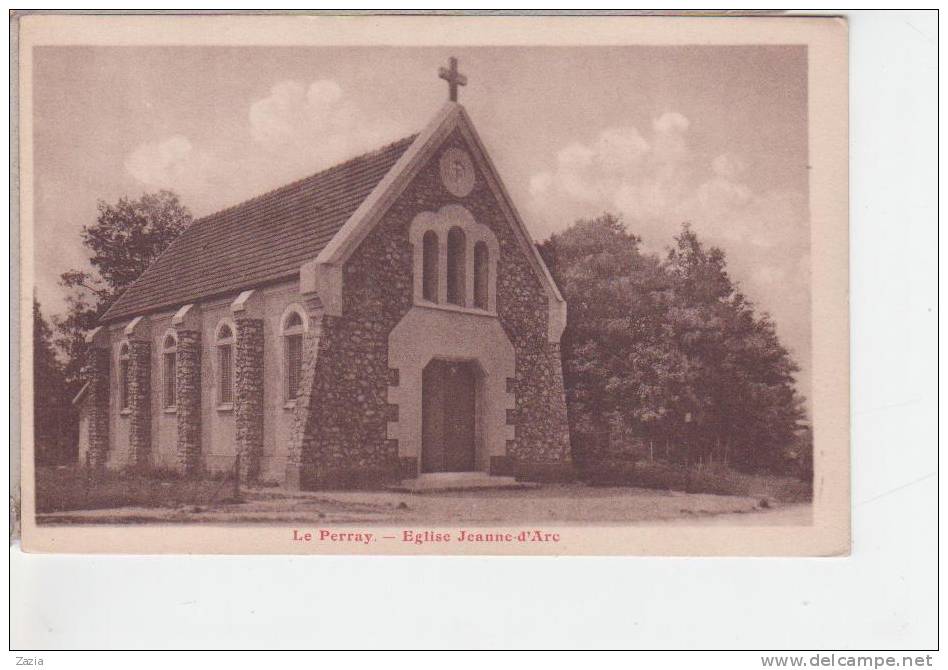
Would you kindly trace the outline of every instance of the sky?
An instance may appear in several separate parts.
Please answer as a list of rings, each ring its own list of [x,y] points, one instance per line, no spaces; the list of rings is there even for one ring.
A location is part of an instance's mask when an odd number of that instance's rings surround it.
[[[459,94],[533,237],[539,242],[578,219],[609,211],[619,215],[648,251],[663,253],[686,220],[703,239],[724,249],[732,275],[746,295],[774,317],[780,337],[802,368],[798,384],[808,397],[811,361],[807,142],[806,51],[800,46],[648,47],[285,48],[277,47],[36,47],[34,54],[34,175],[37,294],[47,315],[64,309],[59,273],[89,264],[80,239],[81,228],[95,221],[97,203],[167,187],[177,192],[196,217],[208,214],[422,129],[447,99],[447,85],[437,77],[437,69],[455,55],[469,81]]]

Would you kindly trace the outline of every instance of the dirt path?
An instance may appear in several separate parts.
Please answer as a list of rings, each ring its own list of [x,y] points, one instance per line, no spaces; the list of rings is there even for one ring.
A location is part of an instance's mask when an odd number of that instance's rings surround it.
[[[756,498],[684,493],[633,488],[591,487],[578,484],[544,485],[536,489],[417,494],[363,491],[290,493],[269,488],[248,491],[246,502],[234,505],[162,507],[132,507],[113,509],[72,511],[38,515],[39,524],[184,524],[197,523],[220,524],[280,524],[314,523],[403,525],[408,524],[457,524],[480,525],[530,522],[561,523],[595,523],[713,525],[794,525],[807,522],[809,505],[797,505],[762,511]]]

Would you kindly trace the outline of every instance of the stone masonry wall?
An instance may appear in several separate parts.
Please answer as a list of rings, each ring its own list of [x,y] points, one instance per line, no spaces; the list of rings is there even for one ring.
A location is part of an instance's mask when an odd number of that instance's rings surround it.
[[[89,409],[88,461],[85,465],[96,469],[105,467],[110,446],[109,433],[110,418],[109,414],[110,406],[109,392],[111,355],[108,348],[93,347],[89,349],[87,363],[84,375],[89,384],[85,401]]]
[[[237,318],[236,323],[236,344],[234,366],[235,382],[234,405],[237,451],[241,460],[241,479],[245,481],[254,481],[259,477],[260,461],[263,451],[264,409],[264,324],[262,319],[246,318]]]
[[[410,222],[421,211],[436,211],[448,203],[459,203],[468,209],[479,223],[489,226],[499,242],[497,309],[501,323],[516,350],[516,378],[512,383],[517,400],[516,439],[508,443],[512,470],[524,478],[548,478],[570,468],[569,440],[558,345],[548,343],[548,297],[481,173],[468,197],[456,198],[445,191],[440,179],[437,160],[448,145],[467,147],[457,132],[442,147],[348,260],[344,269],[343,317],[323,317],[317,355],[313,360],[312,396],[300,444],[301,460],[310,463],[318,487],[347,486],[399,478],[398,444],[387,437],[388,334],[412,306],[412,250],[408,237]]]
[[[386,440],[387,420],[386,408],[387,382],[387,362],[378,352],[387,346],[387,341],[373,325],[348,322],[346,318],[323,316],[321,322],[321,336],[311,339],[311,346],[315,348],[311,376],[308,415],[304,417],[305,427],[301,433],[300,458],[302,466],[301,487],[348,488],[375,484],[395,478],[398,466],[397,445]]]
[[[177,454],[179,467],[184,474],[193,475],[199,473],[201,461],[201,332],[196,330],[177,330],[177,343],[175,391],[177,430]]]
[[[508,447],[508,454],[515,464],[513,468],[515,474],[522,479],[550,480],[567,479],[573,475],[572,470],[566,406],[559,344],[550,342],[544,342],[531,346],[524,342],[515,343],[517,354],[517,377],[514,384],[517,407],[515,421],[516,439]]]
[[[129,343],[129,375],[128,396],[130,414],[129,431],[130,458],[129,464],[132,469],[147,470],[151,464],[151,341],[131,339]]]

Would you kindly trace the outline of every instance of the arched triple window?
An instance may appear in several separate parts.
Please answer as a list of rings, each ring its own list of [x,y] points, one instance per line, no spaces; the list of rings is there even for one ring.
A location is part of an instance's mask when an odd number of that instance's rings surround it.
[[[173,334],[168,334],[164,339],[162,349],[162,369],[163,391],[163,407],[169,409],[176,407],[176,362],[177,342]]]
[[[489,264],[489,251],[486,242],[482,241],[478,241],[475,245],[473,254],[474,268],[474,275],[473,279],[474,283],[474,306],[479,309],[487,310],[489,305],[489,277],[490,273]]]
[[[485,312],[493,316],[496,311],[496,283],[499,246],[496,237],[490,227],[478,223],[467,209],[459,205],[446,205],[437,212],[423,212],[414,217],[409,230],[409,238],[413,248],[413,298],[415,303],[425,307],[437,307],[453,311],[460,307],[463,312]]]
[[[424,299],[431,302],[439,302],[439,242],[437,233],[430,230],[423,235],[423,255],[422,268],[423,276],[422,280],[423,294]]]
[[[119,377],[119,393],[120,409],[125,410],[129,409],[129,344],[123,343],[120,348],[119,353],[119,363],[118,367]]]
[[[464,231],[458,227],[454,227],[448,232],[447,247],[447,302],[459,306],[465,306],[466,284],[466,243]]]
[[[233,365],[235,338],[233,326],[228,323],[221,323],[217,329],[215,341],[217,352],[218,371],[217,380],[217,387],[218,403],[222,405],[232,404],[234,395],[234,382]]]
[[[284,346],[284,390],[285,400],[290,401],[295,400],[299,395],[302,376],[303,352],[303,341],[305,326],[304,318],[300,311],[293,309],[283,318],[282,331]]]

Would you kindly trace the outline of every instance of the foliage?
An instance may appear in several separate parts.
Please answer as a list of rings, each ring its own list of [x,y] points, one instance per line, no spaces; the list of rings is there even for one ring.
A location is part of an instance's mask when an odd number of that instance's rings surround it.
[[[580,466],[591,467],[607,462],[657,456],[688,466],[697,463],[725,462],[744,470],[783,470],[785,449],[795,440],[804,405],[794,386],[795,364],[779,340],[770,316],[758,313],[728,276],[724,251],[704,245],[686,223],[664,259],[642,252],[639,238],[629,233],[618,218],[607,213],[597,219],[580,220],[539,247],[569,305],[569,320],[561,342],[573,454]]]
[[[76,416],[71,404],[71,397],[66,387],[63,367],[57,359],[52,340],[52,330],[43,316],[40,303],[33,297],[33,348],[34,426],[35,461],[39,464],[61,464],[75,459],[76,429]]]
[[[179,201],[178,196],[169,191],[161,191],[133,200],[123,197],[115,205],[99,201],[96,222],[82,229],[82,240],[90,255],[91,269],[73,269],[60,275],[60,285],[67,290],[65,315],[53,317],[56,339],[34,303],[34,360],[37,462],[42,463],[62,463],[76,458],[77,430],[77,414],[70,401],[84,385],[82,370],[86,359],[86,336],[97,324],[98,320],[123,292],[192,221],[191,213]],[[53,342],[63,358],[62,364],[56,359]],[[46,455],[45,449],[53,449],[52,454]]]
[[[190,212],[173,192],[163,190],[156,193],[145,193],[137,201],[123,197],[114,205],[99,200],[97,218],[94,224],[82,228],[82,240],[90,255],[91,268],[83,270],[74,269],[60,275],[60,285],[69,291],[66,300],[66,315],[55,319],[57,334],[56,343],[65,356],[65,378],[70,391],[76,392],[82,385],[81,372],[85,357],[85,336],[122,293],[193,220]]]

